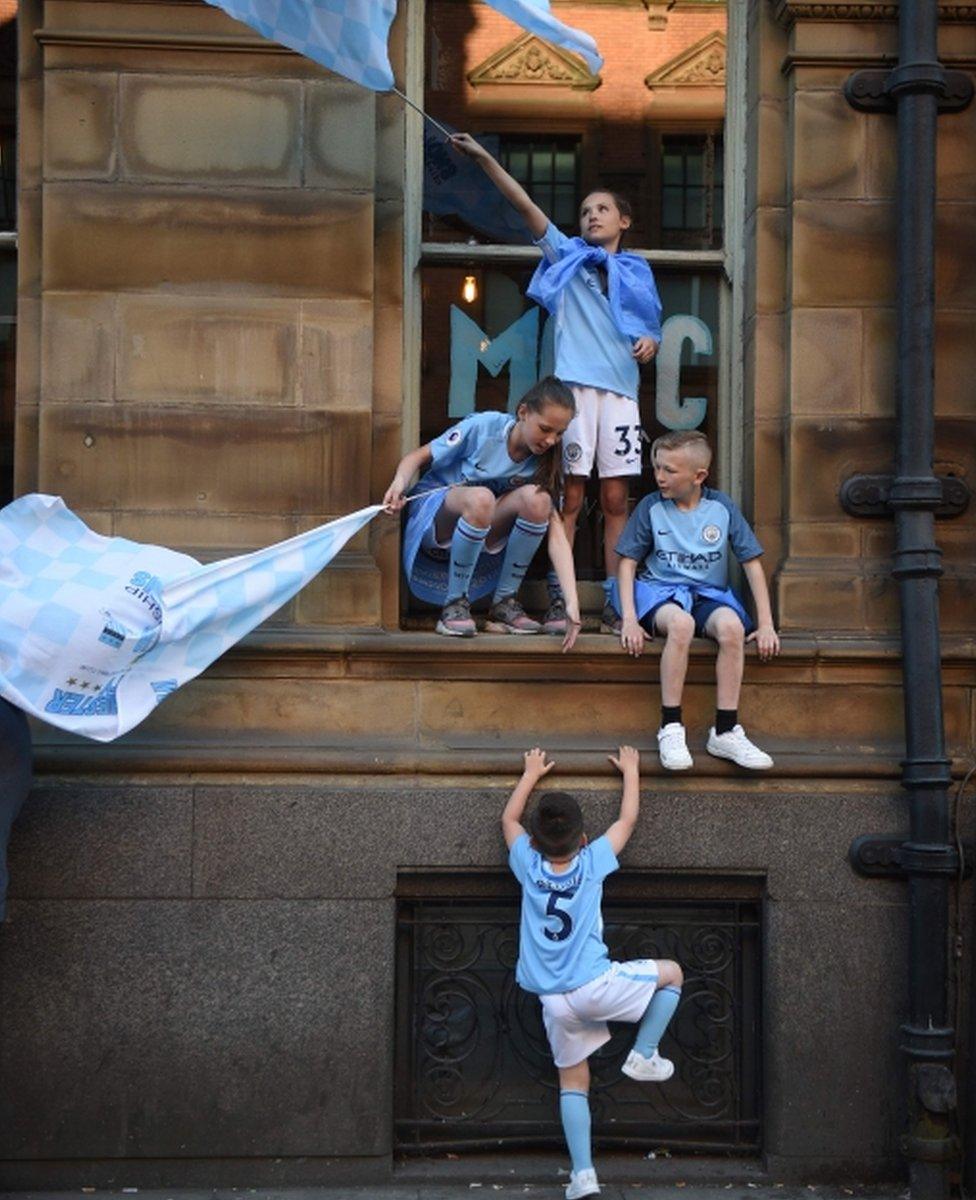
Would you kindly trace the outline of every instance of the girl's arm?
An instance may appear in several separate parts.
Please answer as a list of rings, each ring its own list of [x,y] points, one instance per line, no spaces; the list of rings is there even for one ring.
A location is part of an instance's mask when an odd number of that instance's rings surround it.
[[[450,143],[455,150],[475,160],[503,197],[513,205],[526,222],[533,239],[542,238],[549,223],[549,218],[535,203],[524,189],[494,158],[488,151],[468,133],[458,133],[451,136]]]
[[[537,747],[524,753],[524,770],[503,811],[501,818],[502,829],[506,844],[510,848],[521,835],[526,832],[521,822],[528,799],[536,783],[553,769],[554,762],[546,760],[546,753]]]
[[[567,618],[567,628],[562,647],[562,652],[568,652],[573,646],[580,631],[581,622],[572,551],[560,515],[553,511],[549,519],[548,550],[551,562],[556,572],[566,608]]]
[[[773,624],[769,593],[761,561],[758,557],[742,563],[742,568],[748,582],[755,602],[757,615],[757,628],[746,640],[756,642],[760,659],[764,661],[778,654],[780,650],[780,641]]]
[[[392,481],[381,501],[387,512],[394,513],[402,509],[405,502],[404,493],[415,473],[431,462],[432,456],[429,443],[410,452],[403,457],[397,468]]]
[[[619,818],[608,829],[606,834],[615,855],[619,855],[635,829],[639,811],[639,752],[633,747],[624,745],[619,748],[617,756],[609,756],[609,760],[620,771],[623,778],[623,785]]]
[[[622,624],[621,629],[621,645],[631,656],[638,657],[642,652],[648,635],[638,621],[634,601],[634,587],[637,565],[637,560],[627,557],[621,557],[618,566],[618,591],[620,599]]]

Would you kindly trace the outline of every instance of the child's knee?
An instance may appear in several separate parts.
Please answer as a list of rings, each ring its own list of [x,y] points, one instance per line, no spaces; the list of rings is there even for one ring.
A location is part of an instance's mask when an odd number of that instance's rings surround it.
[[[737,616],[730,615],[717,623],[714,634],[715,639],[721,646],[736,647],[744,644],[744,627]]]
[[[618,517],[627,515],[629,488],[626,478],[609,478],[601,481],[600,492],[600,498],[601,510],[605,516]]]
[[[669,619],[666,636],[668,641],[679,646],[686,647],[690,645],[695,633],[695,620],[689,613],[683,612],[675,613]]]
[[[658,983],[659,987],[671,986],[680,988],[683,984],[684,978],[682,969],[678,963],[672,960],[660,960],[658,964],[659,978]]]
[[[494,495],[489,488],[477,487],[465,488],[461,503],[462,514],[465,519],[480,526],[487,526],[490,522],[495,510],[496,502]]]
[[[522,513],[526,518],[535,522],[542,522],[547,521],[552,511],[553,504],[550,495],[540,488],[533,486],[528,486],[521,489]]]
[[[585,480],[577,477],[567,476],[564,481],[564,491],[562,507],[562,517],[576,520],[582,508],[585,494]]]

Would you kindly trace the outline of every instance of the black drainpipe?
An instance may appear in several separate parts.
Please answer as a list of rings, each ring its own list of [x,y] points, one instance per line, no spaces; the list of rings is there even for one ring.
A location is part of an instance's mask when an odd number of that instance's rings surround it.
[[[955,1087],[952,1069],[955,1041],[948,1005],[949,896],[959,859],[950,839],[948,794],[951,762],[946,758],[942,707],[938,593],[942,557],[934,538],[934,514],[945,505],[943,482],[934,475],[934,240],[936,185],[936,127],[939,110],[965,107],[972,95],[972,82],[962,72],[944,71],[937,58],[937,0],[899,0],[899,60],[894,71],[859,71],[849,79],[844,91],[855,108],[897,114],[897,288],[898,338],[896,471],[894,478],[873,477],[894,517],[896,540],[892,571],[899,584],[906,749],[901,780],[909,798],[910,841],[891,850],[892,866],[909,881],[909,1019],[902,1027],[902,1048],[908,1059],[908,1131],[901,1144],[908,1159],[912,1200],[941,1200],[948,1195],[948,1169],[959,1148],[954,1133]],[[856,501],[864,495],[864,476],[845,481],[845,507],[864,516]],[[858,839],[852,852],[863,857],[866,839]]]

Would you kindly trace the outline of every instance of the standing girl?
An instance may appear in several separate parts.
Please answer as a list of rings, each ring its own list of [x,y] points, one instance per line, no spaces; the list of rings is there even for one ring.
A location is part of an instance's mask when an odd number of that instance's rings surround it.
[[[410,507],[403,538],[404,569],[413,595],[443,607],[435,630],[446,636],[472,637],[477,631],[469,609],[471,601],[492,593],[487,631],[516,634],[538,634],[541,624],[529,618],[515,596],[541,539],[548,533],[548,550],[566,600],[567,620],[563,648],[570,650],[579,631],[580,621],[571,549],[557,512],[562,485],[560,440],[575,411],[572,393],[551,375],[533,386],[520,401],[516,413],[475,412],[426,445],[408,453],[400,462],[382,502],[391,513],[404,507],[408,485],[415,472],[430,465],[411,493],[420,497]]]

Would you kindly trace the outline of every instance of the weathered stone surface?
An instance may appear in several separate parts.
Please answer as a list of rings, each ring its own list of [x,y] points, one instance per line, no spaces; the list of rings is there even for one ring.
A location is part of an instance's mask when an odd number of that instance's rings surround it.
[[[798,413],[821,414],[845,413],[854,415],[860,411],[862,346],[861,309],[818,309],[796,308],[790,315],[791,344],[790,349],[791,410]]]
[[[288,516],[252,514],[248,515],[222,514],[214,516],[197,512],[153,512],[120,510],[116,513],[114,531],[118,535],[183,551],[205,560],[249,552],[288,538],[299,532],[295,519]]]
[[[856,632],[867,628],[863,578],[850,573],[850,568],[827,569],[831,564],[823,562],[816,571],[797,572],[791,561],[776,579],[777,611],[779,615],[779,628],[783,631],[829,630],[833,633]]]
[[[41,389],[44,401],[85,401],[108,404],[115,399],[115,346],[116,320],[115,297],[107,294],[82,292],[60,293],[47,292],[43,301],[41,372]]]
[[[799,91],[793,96],[792,115],[792,189],[794,198],[828,197],[833,198],[861,197],[863,191],[862,169],[865,157],[866,127],[871,118],[853,110],[841,92]]]
[[[862,310],[863,324],[863,345],[861,407],[863,414],[873,416],[894,416],[896,403],[895,390],[895,374],[898,356],[896,315],[893,309],[873,307]]]
[[[894,210],[890,204],[870,202],[797,200],[793,207],[791,288],[794,305],[806,307],[891,304],[895,295]]]
[[[213,286],[215,280],[229,291],[242,284],[259,285],[266,293],[366,297],[372,293],[371,197],[293,189],[253,193],[244,189],[209,192],[184,188],[114,186],[110,190],[83,185],[51,184],[44,191],[44,284],[45,288],[144,289],[190,285]]]
[[[941,305],[950,308],[976,309],[976,281],[967,266],[976,260],[976,204],[971,203],[938,204],[936,212],[936,252],[935,293]]]
[[[141,409],[136,407],[100,409],[97,415],[82,406],[53,406],[42,412],[40,473],[44,488],[58,493],[69,488],[73,505],[128,508],[136,506],[163,511],[174,508],[203,512],[264,513],[315,511],[345,512],[366,504],[369,482],[360,468],[370,452],[368,414],[321,414],[284,410],[224,410],[212,414],[198,411]]]
[[[369,412],[372,406],[373,356],[373,307],[368,301],[352,300],[308,301],[301,306],[301,401],[304,408]]]
[[[305,140],[304,181],[307,186],[335,189],[369,190],[373,187],[376,158],[375,134],[376,116],[376,93],[334,76],[322,82],[310,82],[305,85]]]
[[[842,521],[813,523],[801,522],[791,522],[789,532],[790,551],[792,555],[803,557],[830,557],[853,559],[859,555],[861,547],[861,527],[852,518],[846,518]]]
[[[856,473],[889,471],[894,432],[893,422],[882,419],[851,420],[831,417],[811,417],[792,420],[790,427],[788,453],[792,464],[803,464],[802,470],[792,470],[790,477],[790,515],[795,520],[837,520],[844,514],[838,497],[843,480]]]
[[[119,130],[122,176],[131,180],[199,183],[228,186],[248,184],[272,187],[298,186],[300,179],[301,84],[295,81],[259,79],[203,79],[199,76],[149,76],[127,74],[121,75]]]
[[[375,563],[367,556],[340,555],[328,568],[301,591],[295,601],[295,620],[300,626],[373,628],[381,624],[381,575]]]
[[[77,899],[99,897],[177,897],[190,895],[192,797],[188,789],[129,785],[122,787],[72,785],[35,787],[16,824],[10,846],[11,896]]]
[[[119,332],[118,399],[137,403],[210,402],[232,404],[296,405],[299,310],[298,301],[237,299],[230,301],[223,297],[122,296],[119,300]]]
[[[936,411],[939,415],[973,416],[972,396],[973,381],[976,377],[976,339],[973,335],[976,311],[953,311],[936,313],[935,351]],[[891,359],[895,358],[893,345]]]
[[[45,76],[44,93],[44,176],[48,179],[107,179],[114,176],[116,168],[115,121],[118,76],[110,73],[48,71]]]
[[[19,901],[12,905],[12,919],[0,938],[0,998],[5,1016],[1,1060],[6,1086],[0,1089],[0,1157],[11,1159],[245,1157],[382,1153],[389,1150],[391,1081],[388,1042],[393,1000],[393,916],[390,902],[202,902],[158,901]]]
[[[784,100],[761,100],[750,117],[746,149],[747,158],[746,181],[746,212],[750,213],[757,207],[783,207],[787,202],[787,174],[786,165],[788,108]]]

